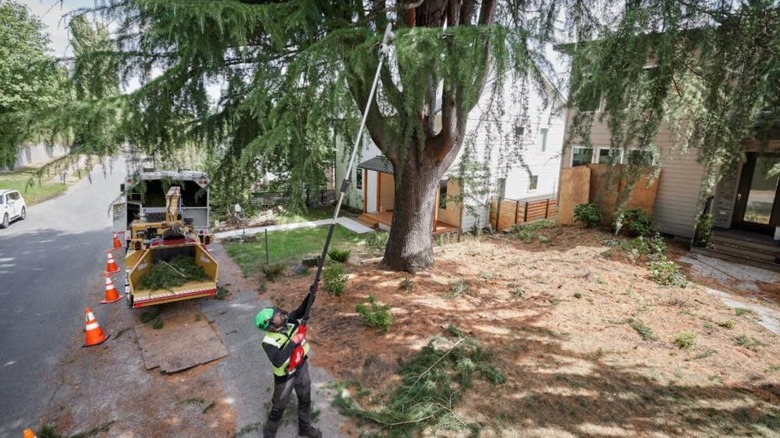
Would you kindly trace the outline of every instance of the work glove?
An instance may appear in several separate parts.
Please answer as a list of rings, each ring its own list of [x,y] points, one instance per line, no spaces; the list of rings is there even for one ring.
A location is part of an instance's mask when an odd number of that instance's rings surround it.
[[[305,338],[305,336],[307,332],[307,326],[303,325],[299,325],[295,335],[293,336],[292,341],[295,344],[301,344]]]

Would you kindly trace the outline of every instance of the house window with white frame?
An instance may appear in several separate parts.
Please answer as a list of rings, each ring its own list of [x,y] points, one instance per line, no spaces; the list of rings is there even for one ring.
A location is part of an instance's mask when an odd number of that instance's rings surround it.
[[[618,164],[622,162],[622,150],[618,149],[614,149],[607,147],[598,148],[598,152],[596,157],[597,163],[602,164]]]
[[[550,128],[545,127],[544,128],[540,128],[539,135],[539,151],[541,152],[545,152],[546,150],[547,140],[549,129]]]
[[[538,186],[538,175],[531,175],[529,179],[529,186],[528,190],[529,192],[536,191]]]
[[[572,158],[571,167],[586,165],[591,163],[593,159],[593,148],[576,146],[572,148]]]

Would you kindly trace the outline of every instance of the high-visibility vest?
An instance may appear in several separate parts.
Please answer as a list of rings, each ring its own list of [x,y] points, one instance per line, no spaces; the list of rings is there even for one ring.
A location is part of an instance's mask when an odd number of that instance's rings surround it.
[[[274,346],[281,350],[287,345],[297,332],[297,328],[292,324],[287,324],[287,332],[282,332],[266,331],[265,336],[262,343]],[[289,357],[285,362],[278,367],[272,365],[274,375],[282,377],[286,375],[287,368],[289,364]],[[304,356],[307,356],[310,348],[307,341],[304,339],[301,344],[304,350]]]

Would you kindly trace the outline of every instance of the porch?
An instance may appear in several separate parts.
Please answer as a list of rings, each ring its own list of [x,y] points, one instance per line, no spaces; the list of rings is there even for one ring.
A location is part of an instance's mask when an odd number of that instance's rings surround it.
[[[392,224],[393,212],[391,211],[382,211],[384,212],[366,213],[362,213],[358,220],[371,228],[377,228],[389,230]],[[458,227],[438,220],[436,220],[432,228],[432,234],[436,235],[458,232]]]
[[[724,260],[756,267],[773,271],[780,272],[780,243],[768,235],[744,230],[717,228],[713,230],[706,248],[698,247],[691,247],[692,252]]]

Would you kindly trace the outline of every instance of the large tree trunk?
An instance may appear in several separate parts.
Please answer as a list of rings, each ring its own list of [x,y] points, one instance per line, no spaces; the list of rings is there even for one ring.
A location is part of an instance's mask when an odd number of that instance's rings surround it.
[[[434,262],[432,237],[434,214],[436,207],[436,197],[442,172],[441,165],[433,160],[419,157],[415,159],[407,159],[395,168],[395,197],[392,224],[383,262],[389,268],[413,273],[432,267]]]

